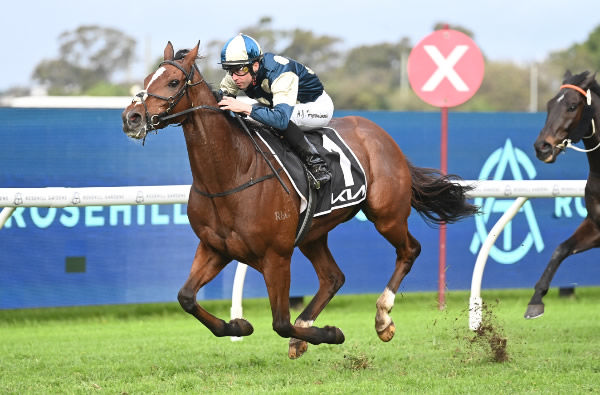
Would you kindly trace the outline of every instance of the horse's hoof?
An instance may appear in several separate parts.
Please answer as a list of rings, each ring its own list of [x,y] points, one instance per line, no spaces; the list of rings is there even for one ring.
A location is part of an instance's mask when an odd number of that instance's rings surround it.
[[[340,344],[344,343],[345,339],[345,337],[343,333],[339,328],[331,326],[325,326],[324,328],[329,334],[329,340],[324,342],[331,344]]]
[[[289,347],[288,356],[291,359],[296,359],[303,355],[307,350],[309,344],[305,341],[294,338],[291,338],[289,343]]]
[[[532,319],[540,317],[544,314],[544,304],[529,304],[527,309],[524,315],[524,318],[528,319]]]
[[[381,331],[377,331],[377,333],[380,339],[385,342],[389,342],[394,336],[395,332],[395,326],[393,322],[393,320],[386,328]]]
[[[227,336],[250,336],[253,332],[253,326],[246,320],[242,318],[238,318],[231,320],[228,324],[228,330]]]

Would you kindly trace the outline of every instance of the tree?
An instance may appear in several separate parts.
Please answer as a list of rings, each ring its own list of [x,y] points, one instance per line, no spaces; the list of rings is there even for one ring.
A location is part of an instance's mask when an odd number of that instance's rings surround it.
[[[552,52],[547,59],[548,68],[555,78],[561,77],[568,68],[574,72],[579,72],[587,70],[592,72],[597,71],[600,67],[600,25],[591,32],[586,41],[580,44],[575,44],[564,50]]]
[[[272,52],[295,59],[305,64],[319,74],[338,66],[343,57],[333,46],[342,40],[336,37],[315,35],[309,31],[297,29],[287,31],[273,29],[271,25],[272,19],[266,16],[260,18],[256,24],[244,28],[239,31],[258,40],[263,52]],[[207,53],[203,57],[202,61],[205,66],[201,67],[202,73],[207,81],[217,84],[225,73],[219,68],[220,52],[226,41],[215,40],[207,43],[206,48]]]
[[[282,55],[299,61],[305,64],[316,72],[317,74],[328,70],[339,65],[340,53],[334,49],[334,45],[342,41],[340,38],[331,36],[316,36],[310,31],[300,29],[296,29],[287,35],[292,38],[286,48],[281,51]]]
[[[335,100],[336,109],[382,109],[386,110],[399,109],[395,96],[395,92],[400,90],[403,63],[402,58],[407,57],[410,50],[410,44],[406,37],[395,43],[384,43],[372,45],[366,45],[354,48],[348,51],[341,66],[322,76],[327,90]]]
[[[318,73],[332,67],[340,55],[333,47],[336,43],[343,41],[340,38],[331,36],[319,36],[310,31],[301,29],[285,30],[277,30],[272,28],[272,17],[265,16],[260,18],[257,24],[243,28],[241,32],[255,38],[260,44],[264,52],[273,52],[299,61],[310,67]]]
[[[74,30],[62,33],[59,37],[60,46],[58,59],[44,60],[34,69],[33,78],[43,84],[48,85],[49,91],[59,94],[76,94],[81,93],[102,82],[109,82],[115,73],[126,72],[134,58],[136,41],[119,30],[97,26],[81,26]]]
[[[465,103],[456,108],[461,111],[526,111],[529,105],[530,98],[529,83],[530,74],[528,69],[519,66],[509,62],[492,62],[488,61],[485,65],[485,75],[480,87],[473,97]]]
[[[62,94],[79,94],[87,87],[91,86],[96,79],[92,70],[89,70],[70,63],[63,59],[55,60],[44,60],[35,67],[33,78],[48,86],[48,92],[51,94],[61,95]]]
[[[258,19],[260,20],[254,25],[248,26],[239,31],[250,36],[257,40],[260,44],[264,52],[274,52],[278,51],[278,44],[281,38],[286,36],[286,32],[284,31],[274,30],[271,25],[272,23],[272,18],[268,16],[264,16]]]
[[[447,28],[449,29],[458,31],[468,36],[473,40],[475,36],[474,33],[470,30],[462,26],[458,25],[452,25],[445,23],[439,22],[434,25],[434,31],[435,31]]]
[[[264,16],[253,25],[245,27],[240,31],[257,39],[265,52],[273,52],[296,59],[315,70],[323,82],[328,93],[333,97],[336,109],[421,110],[436,110],[420,100],[408,86],[406,79],[406,60],[412,48],[409,38],[403,38],[397,41],[358,46],[343,51],[336,47],[343,39],[332,36],[321,36],[302,29],[280,30],[272,28],[272,17]],[[83,26],[60,35],[60,56],[56,59],[45,60],[39,63],[34,72],[34,79],[46,84],[51,94],[120,94],[128,91],[128,87],[110,84],[110,80],[127,70],[134,57],[135,41],[117,30],[95,26]],[[508,62],[497,62],[486,59],[486,73],[481,87],[472,99],[460,106],[456,107],[456,111],[528,111],[530,98],[530,65],[520,65]],[[537,64],[538,74],[538,95],[540,103],[553,95],[559,87],[566,68],[578,73],[585,70],[596,71],[600,66],[600,24],[583,43],[577,43],[566,49],[551,53],[546,60]],[[198,62],[204,78],[216,88],[224,73],[220,66],[220,52],[225,39],[212,41],[201,45],[203,58]],[[473,38],[473,32],[461,26],[449,25],[450,29],[457,30]],[[436,23],[434,30],[445,28],[445,23]]]

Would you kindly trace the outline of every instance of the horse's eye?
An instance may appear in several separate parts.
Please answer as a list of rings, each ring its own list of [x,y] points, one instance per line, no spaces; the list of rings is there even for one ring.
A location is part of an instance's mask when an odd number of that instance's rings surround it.
[[[180,83],[180,81],[175,79],[176,80],[171,80],[168,84],[169,87],[173,88],[177,87]]]
[[[576,110],[578,106],[576,105],[578,104],[569,104],[567,110],[568,112],[572,112]]]

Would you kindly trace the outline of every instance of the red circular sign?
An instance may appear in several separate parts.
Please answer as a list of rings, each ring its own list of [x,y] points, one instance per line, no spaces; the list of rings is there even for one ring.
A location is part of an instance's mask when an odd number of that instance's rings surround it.
[[[480,86],[484,75],[484,61],[480,50],[471,38],[460,32],[448,29],[443,29],[434,32],[423,39],[414,47],[409,56],[407,65],[409,81],[414,92],[426,103],[439,107],[452,107],[457,106],[465,102],[473,96]]]

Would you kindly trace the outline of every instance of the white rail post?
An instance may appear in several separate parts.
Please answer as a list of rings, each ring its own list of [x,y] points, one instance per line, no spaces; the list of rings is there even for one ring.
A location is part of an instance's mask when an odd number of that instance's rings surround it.
[[[0,229],[2,229],[2,228],[7,221],[9,219],[16,208],[14,207],[4,207],[0,213]]]
[[[242,318],[243,316],[243,309],[242,305],[243,293],[243,288],[247,269],[247,265],[238,261],[233,283],[232,298],[232,304],[230,314],[231,319]],[[244,337],[232,336],[230,341],[240,341]]]
[[[469,329],[476,330],[480,327],[482,320],[482,299],[480,294],[483,272],[491,249],[500,234],[508,222],[510,222],[528,199],[527,197],[518,197],[510,207],[501,217],[490,231],[478,254],[472,277],[470,302],[469,303]]]

